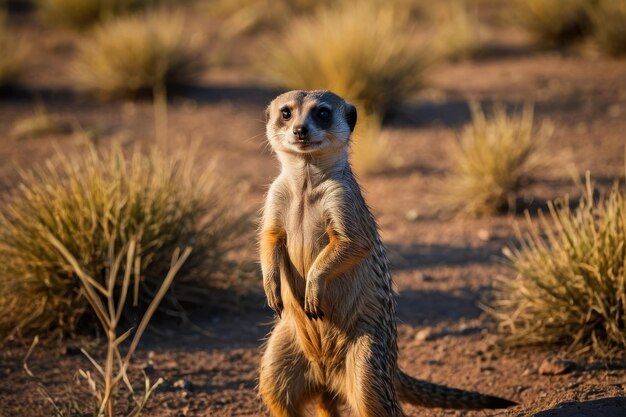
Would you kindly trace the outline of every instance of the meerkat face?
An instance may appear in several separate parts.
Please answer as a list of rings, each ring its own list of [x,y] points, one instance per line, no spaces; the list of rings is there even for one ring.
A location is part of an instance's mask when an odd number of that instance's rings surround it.
[[[356,124],[357,114],[355,106],[330,91],[290,91],[279,96],[273,100],[266,110],[267,125],[266,130],[268,139],[274,150],[278,152],[286,152],[296,154],[308,154],[338,152],[347,145],[351,134]]]

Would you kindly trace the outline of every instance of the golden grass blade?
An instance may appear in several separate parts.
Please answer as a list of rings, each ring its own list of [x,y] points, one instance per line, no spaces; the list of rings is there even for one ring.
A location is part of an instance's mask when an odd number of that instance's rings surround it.
[[[135,256],[136,240],[132,239],[130,243],[126,257],[126,266],[124,272],[124,276],[122,281],[121,290],[117,305],[117,310],[114,314],[114,322],[118,323],[123,311],[126,301],[128,291],[130,284],[130,280],[134,265],[137,260]],[[110,297],[112,300],[113,296]]]
[[[108,291],[105,289],[92,278],[87,275],[82,269],[77,261],[74,257],[53,235],[48,233],[46,237],[50,242],[64,257],[74,269],[77,275],[83,283],[87,298],[92,306],[97,316],[105,329],[109,329],[111,326],[111,321],[106,315],[106,310],[100,298],[97,294],[94,289],[99,287],[101,292],[106,296]]]
[[[157,293],[150,304],[143,317],[132,340],[131,344],[126,354],[124,363],[127,364],[135,350],[140,339],[154,313],[168,290],[174,278],[191,253],[192,249],[188,247],[184,250],[182,254],[176,261],[169,271]]]
[[[81,352],[86,356],[89,361],[94,367],[103,377],[105,376],[105,372],[104,370],[97,362],[85,349],[81,348]]]
[[[38,345],[39,341],[39,337],[35,336],[24,358],[23,363],[23,367],[26,373],[33,378],[35,378],[34,374],[32,373],[28,367],[27,363],[35,348]]]

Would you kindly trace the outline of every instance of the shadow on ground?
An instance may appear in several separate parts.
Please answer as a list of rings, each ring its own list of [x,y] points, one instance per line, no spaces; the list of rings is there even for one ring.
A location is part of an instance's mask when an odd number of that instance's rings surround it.
[[[234,86],[212,85],[198,85],[194,86],[182,87],[176,91],[177,95],[183,97],[197,101],[201,103],[210,104],[228,101],[238,103],[242,103],[261,106],[267,106],[272,99],[283,91],[278,89],[252,85]]]
[[[406,104],[402,106],[392,115],[388,117],[384,122],[391,126],[402,127],[429,127],[435,125],[442,125],[454,128],[458,128],[466,124],[471,118],[470,110],[466,100],[453,100],[439,103],[428,101],[420,101]]]
[[[240,86],[218,85],[177,85],[168,90],[168,98],[172,100],[178,98],[190,99],[205,104],[212,104],[224,102],[242,103],[261,106],[266,106],[281,90],[261,86],[247,85]],[[49,104],[71,105],[77,103],[94,106],[100,106],[104,104],[117,102],[116,100],[108,101],[98,101],[88,94],[69,88],[30,88],[17,86],[0,88],[0,103],[5,102],[15,103],[36,101],[40,100]],[[152,101],[152,91],[142,91],[133,97],[135,102]]]
[[[390,261],[392,271],[396,271],[417,270],[425,268],[448,266],[446,267],[460,267],[475,264],[487,264],[497,262],[502,259],[501,250],[506,243],[505,239],[493,239],[485,245],[478,247],[443,245],[423,245],[419,244],[409,245],[388,245],[388,254]]]
[[[551,409],[543,411],[534,415],[533,417],[621,417],[626,416],[626,397],[613,397],[581,402],[568,402],[562,403]]]
[[[466,288],[452,292],[448,291],[420,290],[414,290],[402,291],[397,298],[397,316],[399,321],[414,326],[427,324],[432,325],[443,322],[453,322],[462,319],[468,320],[478,318],[482,312],[477,305],[484,295],[491,288],[487,287],[481,287],[477,289],[472,289]],[[454,309],[449,307],[454,305]]]

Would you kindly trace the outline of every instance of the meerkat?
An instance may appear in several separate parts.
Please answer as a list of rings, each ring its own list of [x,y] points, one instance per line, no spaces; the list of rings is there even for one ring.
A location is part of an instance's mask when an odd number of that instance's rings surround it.
[[[276,323],[267,341],[260,368],[259,392],[270,412],[277,417],[298,417],[308,403],[315,401],[319,417],[338,417],[341,408],[347,406],[359,417],[404,417],[400,401],[420,406],[464,409],[505,408],[516,404],[512,401],[417,380],[398,370],[394,295],[388,262],[375,220],[366,203],[348,161],[349,141],[357,120],[356,107],[330,91],[291,91],[275,98],[266,110],[266,135],[281,164],[281,172],[269,188],[263,212],[260,236],[260,255],[264,288],[269,306],[277,313]]]

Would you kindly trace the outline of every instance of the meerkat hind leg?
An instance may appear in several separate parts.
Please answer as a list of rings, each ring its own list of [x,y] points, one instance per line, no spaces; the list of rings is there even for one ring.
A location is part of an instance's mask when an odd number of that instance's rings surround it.
[[[385,347],[380,344],[385,343],[370,336],[362,336],[351,348],[347,356],[347,375],[345,392],[347,401],[356,416],[361,417],[405,417],[396,394],[394,384],[395,362],[387,356]]]
[[[313,377],[309,363],[297,345],[291,329],[279,322],[269,339],[265,352],[262,359],[259,383],[260,395],[274,417],[302,417],[304,404],[312,399],[317,393],[314,388],[318,385]]]

